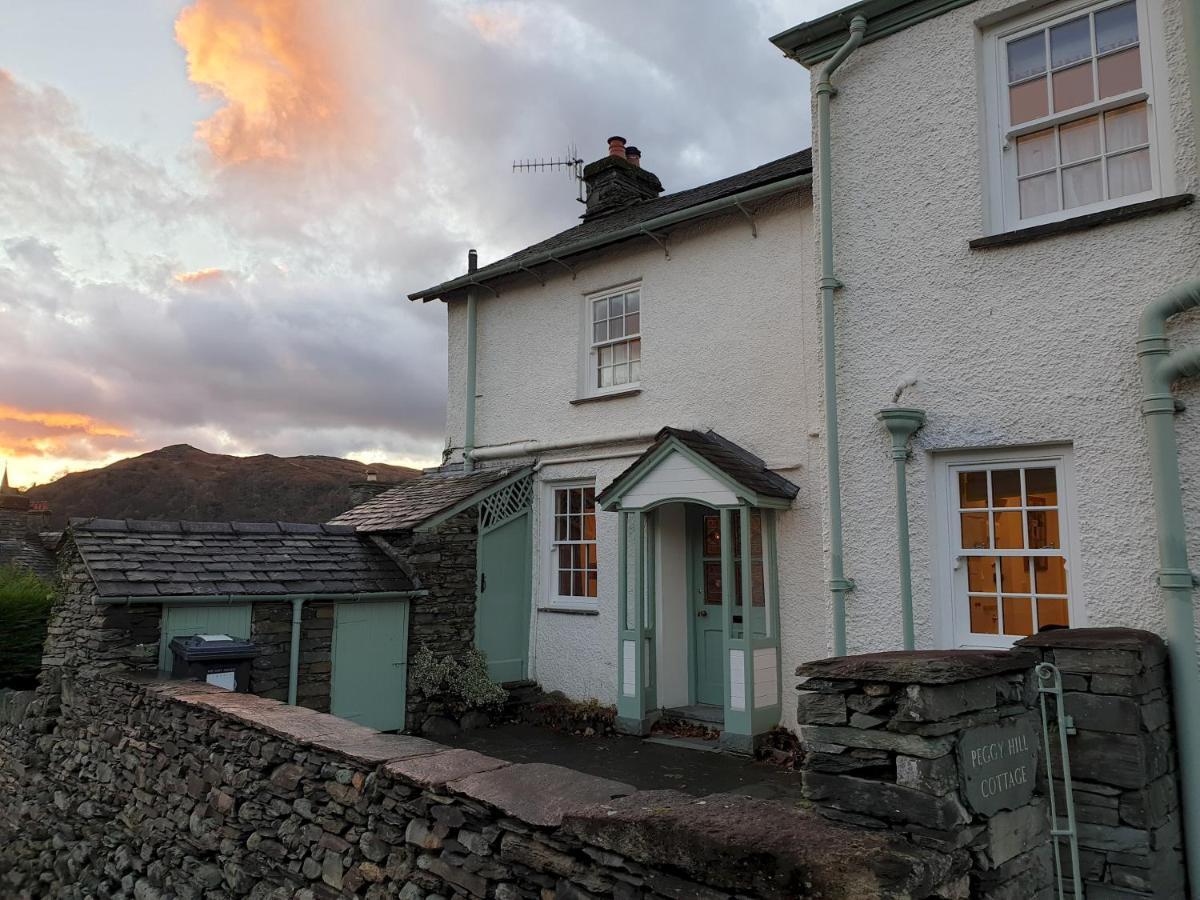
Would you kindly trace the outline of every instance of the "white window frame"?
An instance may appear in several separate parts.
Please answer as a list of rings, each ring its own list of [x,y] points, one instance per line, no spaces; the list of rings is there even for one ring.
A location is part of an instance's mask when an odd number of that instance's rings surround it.
[[[583,296],[582,319],[582,352],[580,383],[580,395],[584,397],[594,397],[639,390],[641,385],[640,372],[638,380],[604,387],[598,385],[599,346],[623,343],[635,338],[639,341],[639,353],[644,350],[644,330],[643,323],[645,296],[641,281],[637,280],[589,292]],[[639,329],[637,333],[598,343],[594,340],[593,319],[594,304],[598,301],[634,290],[639,292]],[[639,370],[644,356],[639,355]]]
[[[599,516],[596,517],[596,536],[593,541],[567,542],[571,543],[595,543],[597,559],[597,597],[560,596],[558,592],[558,547],[564,543],[556,540],[555,525],[556,493],[561,490],[589,488],[597,494],[595,478],[543,482],[543,498],[541,522],[541,549],[544,559],[542,567],[545,587],[543,602],[546,608],[580,611],[598,611],[600,571]],[[600,512],[597,505],[595,512]]]
[[[983,31],[982,62],[984,105],[984,136],[986,168],[987,230],[994,234],[1075,218],[1087,214],[1114,209],[1169,195],[1174,189],[1174,143],[1168,107],[1169,89],[1165,61],[1159,48],[1162,25],[1161,0],[1136,0],[1143,88],[1062,113],[1056,113],[1010,128],[1009,123],[1007,42],[1077,17],[1120,4],[1126,0],[1072,0],[990,26]],[[1024,219],[1020,218],[1015,138],[1142,101],[1147,103],[1151,188],[1143,192]],[[1052,71],[1047,58],[1047,80]],[[1059,189],[1061,198],[1062,179],[1060,174]],[[1103,142],[1103,120],[1100,129]]]
[[[934,456],[932,501],[935,549],[931,556],[935,568],[934,579],[940,645],[951,648],[994,649],[1011,647],[1022,636],[974,634],[970,632],[969,608],[966,602],[966,555],[959,552],[961,538],[956,479],[959,471],[1011,466],[1024,468],[1055,467],[1058,473],[1060,550],[1066,562],[1069,624],[1073,629],[1087,625],[1083,572],[1079,560],[1079,536],[1076,515],[1077,496],[1072,453],[1070,446],[1047,447],[1005,448],[938,453]],[[1026,549],[1008,554],[1028,556],[1054,555]],[[992,555],[1004,555],[1004,551],[993,551]]]

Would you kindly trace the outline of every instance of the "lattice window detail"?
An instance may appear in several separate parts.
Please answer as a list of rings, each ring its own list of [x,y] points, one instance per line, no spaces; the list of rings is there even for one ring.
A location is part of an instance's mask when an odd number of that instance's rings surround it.
[[[531,505],[533,490],[533,476],[528,476],[488,496],[480,502],[479,529],[491,529],[526,511]]]

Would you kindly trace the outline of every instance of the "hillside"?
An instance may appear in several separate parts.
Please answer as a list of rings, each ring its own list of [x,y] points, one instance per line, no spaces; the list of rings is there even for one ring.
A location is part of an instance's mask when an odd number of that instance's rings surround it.
[[[149,519],[183,519],[205,521],[270,521],[323,522],[350,507],[348,484],[364,480],[367,466],[351,460],[322,456],[279,457],[267,454],[247,458],[208,453],[185,444],[170,446],[97,469],[69,474],[55,481],[28,489],[30,499],[48,501],[52,511],[51,528],[60,529],[70,516]],[[373,463],[379,482],[398,482],[414,476],[419,470]]]

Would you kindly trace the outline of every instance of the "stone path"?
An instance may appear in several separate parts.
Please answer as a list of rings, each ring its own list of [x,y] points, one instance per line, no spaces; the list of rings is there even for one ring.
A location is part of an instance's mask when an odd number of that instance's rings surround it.
[[[453,737],[440,739],[443,743],[472,750],[512,762],[527,763],[552,763],[597,776],[631,784],[642,790],[672,789],[693,796],[727,793],[804,805],[799,772],[740,757],[648,742],[629,736],[585,737],[558,732],[528,724],[513,724],[465,732]]]

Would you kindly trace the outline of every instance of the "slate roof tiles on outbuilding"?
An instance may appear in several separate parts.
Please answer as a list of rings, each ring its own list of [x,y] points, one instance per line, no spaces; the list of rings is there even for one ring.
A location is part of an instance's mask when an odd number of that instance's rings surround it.
[[[365,533],[396,532],[410,530],[439,514],[477,495],[481,495],[518,471],[508,467],[476,470],[472,472],[428,472],[381,493],[331,520],[332,524],[350,525]]]
[[[376,593],[412,590],[411,579],[365,536],[360,536],[352,526],[285,523],[165,522],[92,518],[72,520],[67,534],[74,542],[102,598],[133,596],[193,596],[227,594],[263,596],[309,594]]]

